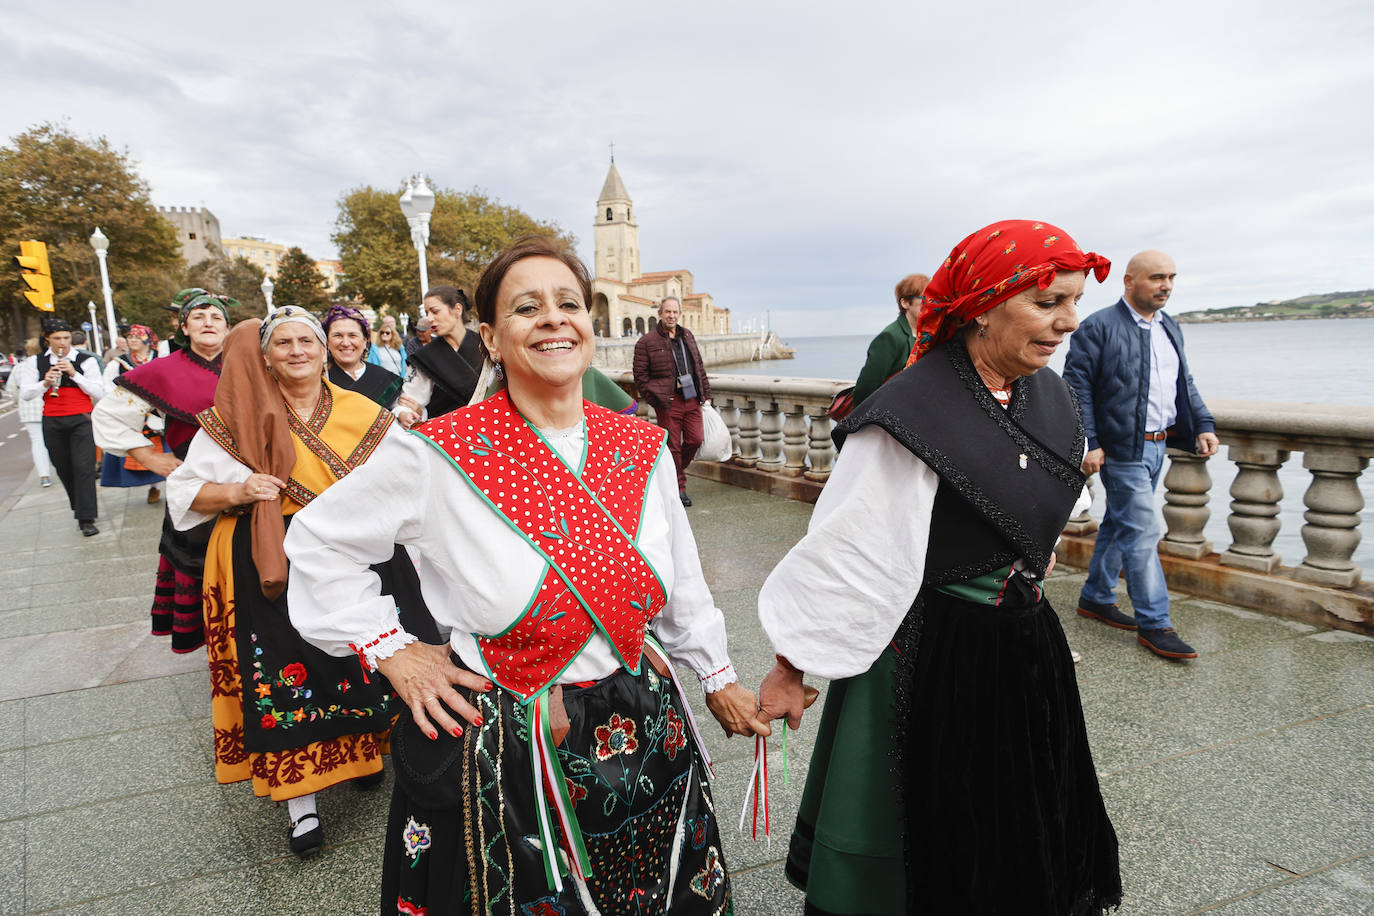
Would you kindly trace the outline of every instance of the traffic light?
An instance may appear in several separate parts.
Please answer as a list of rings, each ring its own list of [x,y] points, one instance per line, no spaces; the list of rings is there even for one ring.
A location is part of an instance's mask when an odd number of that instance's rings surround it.
[[[22,269],[22,281],[25,287],[24,296],[35,308],[50,312],[54,310],[53,303],[54,291],[48,257],[45,243],[38,241],[21,241],[21,254],[13,259],[14,263]]]

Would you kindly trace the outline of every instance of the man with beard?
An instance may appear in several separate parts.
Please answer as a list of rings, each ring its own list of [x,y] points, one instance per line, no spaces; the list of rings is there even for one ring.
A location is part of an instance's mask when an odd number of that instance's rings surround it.
[[[1171,622],[1167,587],[1157,549],[1160,531],[1154,495],[1168,446],[1208,457],[1218,450],[1215,422],[1196,389],[1184,353],[1183,335],[1177,321],[1163,312],[1177,277],[1174,261],[1162,251],[1147,250],[1133,256],[1124,275],[1124,296],[1114,305],[1085,317],[1071,339],[1063,376],[1078,396],[1088,444],[1081,470],[1088,474],[1099,472],[1106,494],[1106,506],[1077,613],[1120,629],[1138,631],[1138,643],[1158,655],[1170,659],[1193,659],[1198,653],[1180,638]],[[1135,617],[1120,612],[1115,600],[1116,585],[1123,570]]]
[[[180,349],[119,375],[113,392],[100,403],[93,418],[96,440],[107,453],[128,456],[159,475],[168,477],[183,461],[199,425],[195,415],[212,405],[220,370],[220,355],[228,329],[228,309],[239,305],[238,301],[197,288],[182,290],[172,301],[178,312]],[[187,653],[204,644],[201,586],[205,552],[214,521],[184,532],[175,530],[168,517],[164,516],[159,565],[152,609],[152,633],[171,636],[172,652]],[[164,443],[152,439],[146,424],[150,413],[158,413],[166,420]]]

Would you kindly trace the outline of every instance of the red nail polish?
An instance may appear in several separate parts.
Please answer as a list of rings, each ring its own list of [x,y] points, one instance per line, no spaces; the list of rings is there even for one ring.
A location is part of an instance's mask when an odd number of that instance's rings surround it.
[[[490,681],[484,682],[483,692],[488,692],[493,689],[493,685]]]
[[[455,726],[452,733],[454,737],[461,737],[463,730],[460,726]]]
[[[475,726],[480,727],[482,726],[484,721],[482,716],[478,715],[471,721]]]
[[[437,740],[437,732],[429,732],[428,736],[430,740]]]

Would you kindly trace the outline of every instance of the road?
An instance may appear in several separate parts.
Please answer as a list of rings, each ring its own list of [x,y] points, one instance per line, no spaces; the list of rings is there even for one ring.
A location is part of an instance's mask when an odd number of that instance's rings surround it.
[[[7,505],[11,497],[17,495],[33,468],[28,438],[19,420],[17,409],[11,400],[0,401],[0,506]]]

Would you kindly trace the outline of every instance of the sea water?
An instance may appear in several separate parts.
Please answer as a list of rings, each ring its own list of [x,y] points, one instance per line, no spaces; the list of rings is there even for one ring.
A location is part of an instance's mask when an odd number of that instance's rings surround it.
[[[1228,399],[1335,405],[1374,405],[1374,319],[1316,319],[1308,320],[1183,324],[1186,353],[1196,386],[1203,399]],[[783,338],[796,351],[793,359],[713,366],[711,372],[853,380],[862,366],[873,334]],[[1296,566],[1307,553],[1301,537],[1304,494],[1312,479],[1296,452],[1278,472],[1284,495],[1280,505],[1281,530],[1274,544],[1285,566]],[[1232,462],[1215,459],[1207,463],[1213,482],[1209,507],[1212,513],[1204,533],[1218,552],[1230,545],[1228,492],[1237,470]],[[1359,481],[1366,502],[1361,529],[1366,535],[1352,559],[1365,569],[1365,579],[1374,580],[1374,470],[1366,470]],[[1068,345],[1062,346],[1049,365],[1061,372]],[[1103,501],[1099,491],[1093,513],[1100,519]]]

